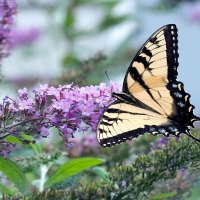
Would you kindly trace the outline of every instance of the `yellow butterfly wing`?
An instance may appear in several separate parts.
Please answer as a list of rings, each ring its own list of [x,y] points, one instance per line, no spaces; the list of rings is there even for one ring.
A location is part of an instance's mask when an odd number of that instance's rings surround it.
[[[200,119],[193,114],[194,106],[189,103],[190,94],[184,92],[183,83],[176,80],[177,76],[178,58],[178,50],[177,29],[174,24],[169,24],[156,31],[147,41],[138,52],[132,61],[125,76],[122,93],[113,95],[118,99],[105,110],[100,119],[97,129],[97,139],[102,146],[111,146],[139,136],[145,133],[158,134],[163,134],[168,137],[170,133],[178,137],[182,133],[186,134],[192,137],[189,131],[189,127],[193,126],[193,122]]]

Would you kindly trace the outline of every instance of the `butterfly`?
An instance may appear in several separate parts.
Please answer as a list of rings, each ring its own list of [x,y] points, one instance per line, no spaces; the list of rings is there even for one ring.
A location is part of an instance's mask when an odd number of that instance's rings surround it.
[[[129,66],[124,79],[122,93],[114,93],[111,95],[117,99],[105,109],[100,118],[97,128],[97,141],[104,147],[109,147],[135,138],[146,133],[150,133],[153,135],[162,134],[168,137],[169,135],[178,136],[181,134],[185,134],[199,142],[200,140],[192,135],[189,130],[193,125],[194,122],[200,120],[200,118],[194,115],[193,112],[194,106],[190,104],[190,94],[186,93],[183,86],[183,82],[177,81],[178,56],[179,58],[178,49],[177,28],[175,24],[169,24],[162,27],[152,34],[148,40],[144,44],[133,59]]]

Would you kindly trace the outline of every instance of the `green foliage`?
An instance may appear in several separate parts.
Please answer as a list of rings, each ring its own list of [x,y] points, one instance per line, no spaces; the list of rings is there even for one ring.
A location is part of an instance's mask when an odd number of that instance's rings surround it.
[[[183,3],[186,2],[190,2],[190,0],[167,0],[169,1],[164,0],[160,0],[159,2],[158,0],[158,3],[152,7],[150,7],[156,9],[154,10],[163,11],[171,11],[171,9],[173,9],[179,6]],[[195,0],[197,1],[199,0]]]
[[[23,172],[19,166],[17,164],[10,160],[6,159],[0,157],[0,170],[13,184],[14,182],[15,187],[22,193],[26,193],[27,191],[27,187],[28,185],[27,180]],[[0,189],[4,192],[8,193],[9,191],[9,189],[1,186]]]
[[[29,145],[34,144],[35,141],[34,141],[33,137],[27,134],[23,133],[21,134],[19,134],[21,135],[17,137],[13,136],[10,135],[5,138],[5,141],[15,144],[25,144]]]
[[[8,142],[16,144],[22,144],[22,142],[19,138],[12,136],[7,136],[5,140]]]
[[[120,164],[124,162],[124,160],[128,159],[130,156],[131,145],[128,145],[128,143],[123,143],[123,144],[115,146],[111,148],[106,148],[100,147],[101,149],[101,153],[102,151],[103,155],[107,161],[106,164],[107,166],[112,167],[114,165],[116,165],[116,163]]]
[[[103,180],[99,182],[91,183],[87,185],[82,185],[78,187],[63,190],[51,190],[43,191],[42,193],[34,194],[32,199],[46,199],[55,197],[58,199],[65,199],[69,200],[76,199],[122,199],[140,199],[138,200],[147,199],[176,198],[176,194],[180,196],[180,191],[173,188],[174,190],[156,194],[155,191],[155,186],[157,182],[166,181],[175,178],[178,170],[183,169],[194,169],[200,166],[200,144],[194,141],[187,138],[188,137],[183,137],[178,141],[173,138],[170,140],[169,145],[167,149],[157,150],[145,155],[138,156],[132,164],[128,164],[115,167],[109,174],[109,180]]]
[[[46,187],[48,187],[54,184],[62,181],[68,178],[69,177],[77,174],[88,168],[98,165],[103,163],[103,160],[97,158],[93,158],[87,157],[89,158],[80,158],[74,159],[65,163],[66,164],[62,164],[57,170],[45,183]]]
[[[65,82],[69,83],[74,82],[75,84],[82,85],[87,85],[88,83],[89,82],[93,84],[101,80],[97,78],[99,77],[103,77],[105,71],[98,69],[101,69],[104,62],[106,58],[103,54],[100,53],[96,55],[95,56],[84,61],[80,61],[75,55],[70,55],[66,56],[63,62],[64,65],[68,65],[69,62],[70,64],[66,71],[64,71],[62,76],[59,80],[59,84],[61,82]]]
[[[60,152],[53,152],[50,154],[42,153],[34,155],[29,155],[29,157],[19,157],[14,159],[21,167],[25,173],[30,172],[31,172],[35,169],[38,169],[40,165],[50,165],[50,163],[54,162],[63,156]],[[38,149],[34,148],[37,146],[35,145],[33,145],[34,149],[32,150],[36,151]]]
[[[169,193],[164,193],[153,195],[151,195],[149,199],[152,200],[157,200],[164,199],[176,196],[177,194],[177,192],[167,192]]]
[[[67,43],[68,48],[62,62],[63,66],[63,76],[59,78],[59,82],[68,83],[73,82],[79,85],[97,84],[105,77],[104,73],[109,67],[110,69],[114,68],[116,72],[116,67],[121,65],[121,64],[125,65],[127,56],[124,56],[123,44],[126,43],[126,50],[129,45],[130,41],[133,37],[131,37],[135,31],[134,22],[130,35],[127,34],[126,38],[118,44],[116,48],[108,51],[109,53],[109,60],[106,60],[106,62],[99,62],[104,61],[107,56],[104,52],[102,54],[102,47],[98,47],[99,41],[99,36],[106,33],[106,31],[110,30],[129,20],[133,20],[133,13],[121,14],[118,15],[114,12],[116,7],[122,2],[120,1],[115,1],[111,0],[107,1],[98,0],[92,1],[69,0],[65,7],[65,15],[62,26],[63,34]],[[91,6],[91,10],[96,9],[100,10],[104,14],[101,16],[96,15],[96,22],[95,26],[88,29],[83,27],[77,27],[77,12],[81,7],[84,11],[84,7]],[[77,52],[77,47],[78,41],[84,38],[90,42],[90,37],[95,38],[96,35],[96,43],[95,41],[92,48],[92,46],[88,48],[87,46],[82,48],[82,53],[80,47]],[[87,61],[83,61],[81,57],[85,54],[84,50],[94,52],[91,59],[87,59]],[[86,9],[86,16],[88,15]]]
[[[9,189],[10,188],[5,185],[0,183],[0,190],[3,194],[8,195],[14,195],[14,193]]]
[[[108,180],[109,182],[109,178],[108,173],[105,169],[105,168],[99,166],[95,166],[97,167],[92,167],[94,168],[90,169],[90,173],[92,173],[99,176],[100,177],[104,180]]]
[[[194,187],[196,188],[192,188],[191,191],[191,196],[187,199],[190,200],[199,200],[200,194],[200,192],[199,187]]]

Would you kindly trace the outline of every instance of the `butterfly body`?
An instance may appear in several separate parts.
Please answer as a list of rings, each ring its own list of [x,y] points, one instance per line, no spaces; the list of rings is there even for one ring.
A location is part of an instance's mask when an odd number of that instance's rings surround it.
[[[166,136],[172,135],[177,136],[183,133],[197,140],[190,133],[188,128],[193,127],[193,122],[200,119],[193,114],[194,106],[189,103],[190,95],[184,91],[183,83],[177,81],[178,53],[177,29],[174,24],[170,24],[161,28],[154,33],[140,49],[132,61],[125,76],[123,86],[122,93],[112,93],[116,100],[106,108],[99,121],[97,129],[97,139],[100,144],[106,148],[137,137],[146,133],[150,133],[153,135],[162,134]]]

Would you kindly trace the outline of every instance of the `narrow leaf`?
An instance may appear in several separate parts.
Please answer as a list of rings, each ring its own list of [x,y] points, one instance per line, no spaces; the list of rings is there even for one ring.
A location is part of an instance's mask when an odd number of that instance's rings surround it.
[[[27,134],[23,133],[22,132],[21,137],[26,140],[31,142],[32,141],[34,140],[32,136],[31,136]]]
[[[2,194],[7,195],[12,195],[13,193],[8,187],[0,183],[0,190]]]
[[[11,143],[19,144],[22,144],[22,141],[16,137],[12,136],[8,136],[4,139],[8,142]]]
[[[0,157],[0,170],[3,174],[7,176],[7,177],[15,186],[21,193],[26,193],[28,184],[27,181],[27,180],[23,172],[17,164],[10,160],[6,159]]]
[[[156,200],[168,198],[173,197],[177,195],[177,192],[174,191],[174,192],[163,193],[159,194],[152,195],[148,198],[151,200]]]
[[[53,176],[52,176],[46,181],[45,185],[46,187],[62,181],[69,177],[77,174],[88,168],[98,165],[104,162],[103,161],[102,159],[88,157],[86,158],[82,158],[74,159],[64,164],[58,168],[56,172],[55,172]]]
[[[36,144],[30,143],[30,146],[35,155],[39,155],[41,151],[41,150],[38,144],[34,143]]]

